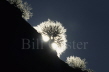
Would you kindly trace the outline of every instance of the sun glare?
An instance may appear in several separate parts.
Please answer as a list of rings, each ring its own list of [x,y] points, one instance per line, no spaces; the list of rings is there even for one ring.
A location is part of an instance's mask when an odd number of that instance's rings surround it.
[[[57,50],[58,46],[56,43],[52,43],[51,45],[54,50]]]
[[[45,42],[49,41],[50,38],[48,36],[44,35],[42,35],[42,37]]]

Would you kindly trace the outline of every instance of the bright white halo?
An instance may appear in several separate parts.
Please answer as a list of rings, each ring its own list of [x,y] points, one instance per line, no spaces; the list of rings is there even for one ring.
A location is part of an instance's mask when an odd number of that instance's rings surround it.
[[[50,38],[48,36],[44,35],[42,35],[43,40],[46,42],[50,40]]]
[[[57,50],[58,46],[56,43],[52,43],[51,45],[54,50]]]

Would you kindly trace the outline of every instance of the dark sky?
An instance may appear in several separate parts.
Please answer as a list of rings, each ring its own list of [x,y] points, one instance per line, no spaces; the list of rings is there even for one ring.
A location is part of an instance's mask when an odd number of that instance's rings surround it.
[[[74,48],[69,49],[69,48],[62,54],[60,58],[64,61],[67,59],[65,58],[72,55],[77,56],[83,58],[85,58],[88,63],[86,67],[92,69],[97,72],[105,72],[109,71],[108,66],[109,68],[109,54],[108,56],[109,48],[109,15],[109,1],[107,0],[23,0],[26,1],[30,4],[33,9],[32,12],[33,12],[33,16],[28,22],[33,26],[35,26],[39,24],[44,21],[48,20],[49,17],[52,20],[61,22],[65,27],[67,30],[67,38],[68,42],[74,42],[72,41],[79,42],[88,42],[86,49],[72,49]],[[70,44],[71,46],[73,45],[71,44]]]

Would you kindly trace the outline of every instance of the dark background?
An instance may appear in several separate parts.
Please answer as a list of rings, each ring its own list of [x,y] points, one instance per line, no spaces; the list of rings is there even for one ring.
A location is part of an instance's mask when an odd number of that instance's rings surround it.
[[[85,58],[88,63],[86,67],[92,69],[97,72],[105,72],[109,71],[108,69],[109,61],[108,50],[109,52],[109,24],[109,1],[107,0],[22,0],[27,2],[32,5],[30,6],[34,9],[32,10],[33,14],[33,17],[29,20],[27,21],[33,26],[35,26],[39,24],[44,21],[48,20],[48,18],[52,20],[61,22],[63,25],[67,30],[67,38],[68,42],[74,42],[72,41],[79,42],[88,42],[86,49],[72,49],[74,48],[69,49],[69,48],[62,54],[60,58],[64,61],[66,61],[66,57],[73,55],[76,56],[83,58],[81,59]]]

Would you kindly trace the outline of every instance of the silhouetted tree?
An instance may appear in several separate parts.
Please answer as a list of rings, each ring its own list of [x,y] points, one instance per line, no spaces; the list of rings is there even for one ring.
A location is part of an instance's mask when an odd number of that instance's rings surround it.
[[[85,59],[81,59],[80,57],[70,56],[71,57],[67,57],[66,63],[68,63],[68,65],[74,68],[82,68],[80,69],[86,68],[86,64]]]
[[[70,66],[75,69],[79,69],[85,72],[94,72],[94,71],[90,69],[86,69],[86,63],[88,62],[85,62],[85,59],[81,59],[80,57],[72,56],[68,57],[67,58],[66,63]]]
[[[30,4],[29,6],[27,2],[22,3],[24,2],[21,0],[6,0],[11,4],[12,4],[20,9],[22,13],[22,17],[26,20],[30,19],[31,16],[32,18],[33,13],[30,12],[30,11],[32,8],[31,9]]]
[[[56,46],[56,51],[57,51],[59,57],[61,53],[62,54],[62,52],[64,52],[66,50],[66,42],[68,41],[66,40],[66,34],[65,33],[66,32],[66,29],[64,29],[64,28],[60,22],[57,21],[56,22],[52,21],[49,18],[48,21],[45,21],[38,25],[33,27],[38,31],[38,33],[40,33],[44,37],[44,36],[47,36],[47,37],[45,37],[46,38],[48,37],[50,40],[49,41],[51,42],[51,45],[53,45],[54,46],[55,45]],[[56,43],[54,44],[54,43]],[[55,45],[55,44],[57,44]],[[53,43],[53,44],[52,43]],[[57,45],[57,46],[56,45]]]

